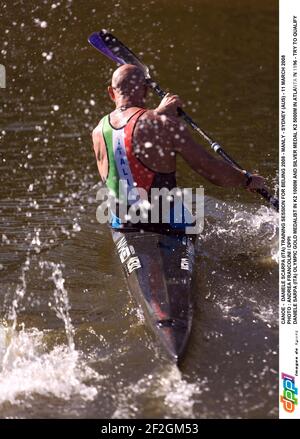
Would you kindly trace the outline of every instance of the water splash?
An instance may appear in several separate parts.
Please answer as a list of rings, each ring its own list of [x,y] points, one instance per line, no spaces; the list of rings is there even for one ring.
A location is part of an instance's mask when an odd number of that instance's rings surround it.
[[[26,273],[30,267],[30,258],[28,254],[25,261],[21,268],[21,274],[19,278],[21,282],[17,287],[15,291],[14,297],[10,308],[7,314],[7,320],[6,318],[8,324],[7,329],[8,334],[10,334],[10,339],[13,340],[13,335],[16,330],[17,324],[17,317],[18,309],[26,293]],[[13,346],[12,340],[7,346],[1,362],[2,364],[2,368],[5,369],[7,364],[8,359],[10,355],[10,352]]]
[[[75,350],[74,337],[74,327],[73,327],[69,312],[71,307],[69,302],[68,293],[64,286],[65,280],[63,277],[63,275],[60,264],[56,264],[52,262],[46,261],[40,261],[39,265],[43,271],[44,268],[51,270],[51,275],[50,279],[54,281],[55,288],[53,292],[54,300],[54,305],[49,301],[49,307],[55,311],[57,317],[62,320],[64,324],[68,342],[69,347],[71,350]]]
[[[278,262],[278,236],[279,220],[278,215],[273,209],[262,206],[257,210],[244,209],[242,205],[235,203],[230,204],[216,201],[207,197],[205,204],[206,209],[205,214],[206,223],[203,234],[201,236],[201,241],[204,245],[204,251],[208,253],[214,260],[217,257],[228,257],[232,258],[242,255],[251,255],[259,257],[263,260],[269,260],[274,262]],[[213,250],[218,246],[218,254]]]
[[[99,380],[99,375],[89,367],[81,357],[80,353],[74,350],[71,351],[68,346],[64,345],[56,346],[49,353],[44,339],[44,333],[35,328],[26,331],[24,327],[18,332],[13,332],[3,322],[0,326],[0,365],[2,362],[2,370],[0,367],[0,403],[9,402],[12,404],[17,404],[21,402],[26,405],[26,400],[31,394],[36,393],[43,395],[53,395],[59,398],[68,400],[74,395],[78,395],[85,400],[93,400],[97,394],[97,390],[95,386],[85,384],[86,381],[95,380]],[[5,368],[3,364],[3,352],[6,357]],[[10,347],[9,352],[6,348],[8,343]]]
[[[46,339],[51,330],[41,331],[35,328],[26,329],[24,324],[18,324],[18,311],[27,289],[26,275],[31,265],[29,254],[21,270],[20,283],[17,287],[10,307],[6,317],[0,323],[0,404],[7,402],[14,404],[22,403],[26,405],[28,397],[34,393],[49,395],[68,400],[75,394],[86,400],[93,400],[98,392],[95,385],[84,384],[88,381],[98,381],[101,376],[88,366],[83,354],[75,349],[74,338],[74,328],[69,314],[70,306],[67,291],[64,286],[63,272],[60,265],[52,262],[43,261],[39,264],[42,270],[47,269],[51,270],[51,277],[55,287],[53,293],[54,303],[52,307],[55,311],[57,317],[63,321],[68,345],[57,345],[51,350],[47,349]],[[38,234],[32,242],[32,246],[40,246]]]
[[[193,409],[195,401],[194,396],[202,393],[199,385],[195,383],[189,383],[183,379],[180,371],[175,365],[170,367],[170,368],[166,375],[162,374],[159,380],[157,388],[154,393],[158,398],[162,397],[166,406],[167,406],[172,416],[187,418],[193,418],[194,414]]]
[[[129,387],[123,388],[117,398],[118,401],[116,409],[112,415],[112,418],[120,418],[125,419],[136,417],[137,413],[141,414],[144,408],[151,405],[151,409],[157,411],[157,416],[160,417],[160,413],[164,412],[166,418],[193,418],[194,414],[193,409],[195,402],[194,396],[202,393],[201,386],[199,383],[189,383],[183,379],[180,371],[174,364],[167,367],[154,371],[149,375],[144,376],[134,385]],[[155,399],[155,407],[152,406]]]

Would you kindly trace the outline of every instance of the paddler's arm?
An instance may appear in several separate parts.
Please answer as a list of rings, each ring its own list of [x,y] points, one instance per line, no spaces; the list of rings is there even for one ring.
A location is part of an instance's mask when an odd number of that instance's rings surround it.
[[[175,151],[180,154],[191,167],[194,170],[213,184],[224,187],[241,187],[251,189],[265,188],[265,185],[263,177],[256,175],[252,175],[251,181],[246,177],[244,173],[228,164],[224,161],[215,157],[211,154],[201,145],[194,140],[186,126],[177,120],[177,127],[173,139],[173,143]],[[169,121],[173,126],[174,121]]]
[[[164,124],[168,137],[171,138],[175,152],[180,154],[193,169],[213,184],[224,187],[241,187],[246,188],[251,191],[258,189],[266,188],[264,178],[258,175],[253,174],[250,179],[241,171],[233,167],[224,161],[217,158],[212,155],[202,146],[194,140],[185,124],[177,117],[177,107],[181,106],[180,98],[176,95],[167,94],[163,99],[154,112],[164,119]]]
[[[105,181],[108,171],[108,164],[105,152],[105,145],[103,145],[103,142],[101,134],[102,128],[100,124],[93,130],[92,134],[93,146],[93,147],[96,159],[98,170],[102,181]]]

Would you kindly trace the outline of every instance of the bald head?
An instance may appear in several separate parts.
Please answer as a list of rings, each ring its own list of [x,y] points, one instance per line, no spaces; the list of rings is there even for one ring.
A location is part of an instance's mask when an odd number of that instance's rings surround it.
[[[112,87],[115,91],[123,96],[126,96],[131,98],[137,95],[145,94],[145,77],[143,71],[139,67],[129,64],[125,64],[118,68],[113,74],[111,83]]]

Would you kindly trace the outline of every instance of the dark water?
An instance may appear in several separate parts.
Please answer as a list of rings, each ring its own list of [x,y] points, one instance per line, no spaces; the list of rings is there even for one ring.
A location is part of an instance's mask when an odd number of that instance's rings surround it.
[[[277,190],[277,41],[278,37],[277,2],[273,0],[210,0],[100,1],[5,1],[1,3],[0,62],[7,67],[7,89],[1,89],[0,128],[1,212],[0,235],[0,417],[144,417],[249,418],[277,416],[278,331],[277,318],[278,276],[277,253],[277,215],[258,198],[239,190],[217,188],[207,183],[179,160],[178,177],[180,184],[189,187],[204,184],[206,193],[206,228],[198,241],[194,293],[196,303],[193,329],[185,360],[180,371],[169,363],[143,322],[143,317],[131,300],[107,229],[96,222],[96,193],[98,178],[91,145],[90,132],[101,116],[112,108],[105,92],[114,66],[87,44],[87,35],[101,28],[110,29],[149,64],[160,84],[181,95],[191,115],[248,169],[257,169],[266,177],[272,190]],[[149,104],[157,102],[153,96]]]

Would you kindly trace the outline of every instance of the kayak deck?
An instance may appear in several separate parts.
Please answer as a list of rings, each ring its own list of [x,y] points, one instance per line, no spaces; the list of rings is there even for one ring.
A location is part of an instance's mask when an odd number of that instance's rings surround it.
[[[178,361],[182,355],[187,343],[191,329],[193,308],[192,303],[191,285],[194,261],[194,248],[193,239],[190,235],[167,234],[133,231],[126,232],[112,231],[114,242],[127,278],[129,289],[138,304],[142,307],[146,320],[169,355],[174,361]]]

